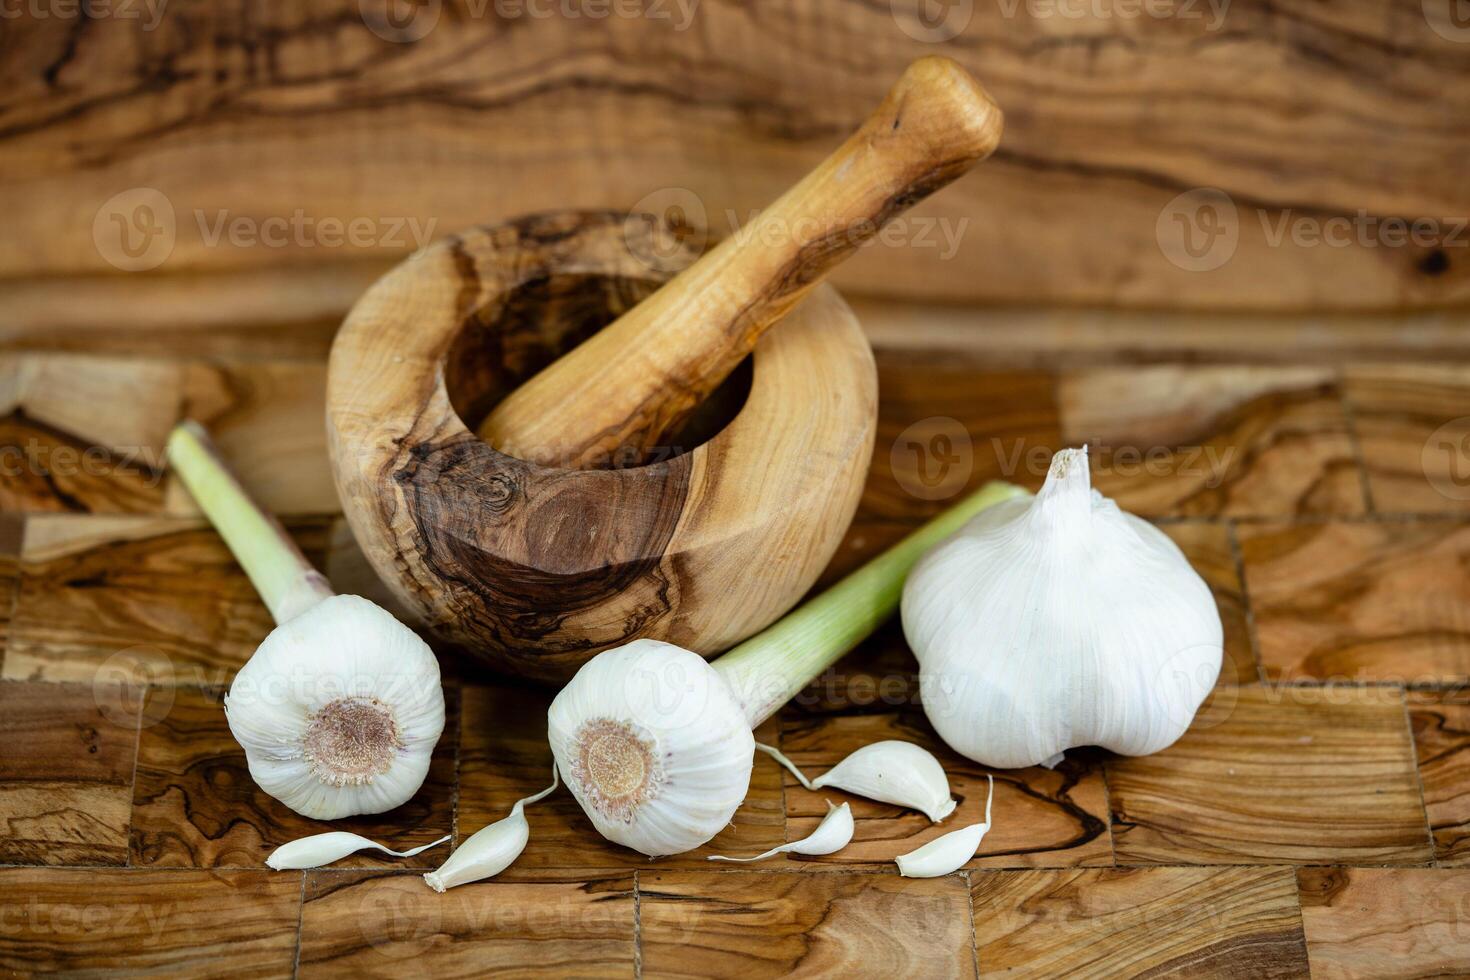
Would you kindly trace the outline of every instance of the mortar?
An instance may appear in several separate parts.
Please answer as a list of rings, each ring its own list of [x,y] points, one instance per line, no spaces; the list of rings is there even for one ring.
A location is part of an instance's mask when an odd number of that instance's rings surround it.
[[[336,337],[328,371],[328,432],[338,490],[356,539],[375,569],[410,612],[437,635],[523,676],[562,681],[595,653],[642,637],[664,640],[704,654],[719,652],[775,620],[808,590],[841,541],[863,488],[876,424],[876,378],[871,352],[851,310],[821,279],[887,222],[991,153],[1000,137],[1000,113],[981,87],[953,61],[933,56],[915,61],[861,127],[831,155],[744,228],[699,258],[673,228],[649,216],[582,212],[548,213],[457,235],[402,263],[363,295]]]
[[[839,544],[861,494],[873,445],[877,389],[872,353],[853,313],[831,287],[823,286],[758,344],[746,368],[736,371],[652,463],[607,469],[572,469],[504,454],[478,438],[472,428],[503,395],[638,301],[696,257],[671,229],[651,218],[629,221],[613,213],[550,213],[456,235],[402,264],[371,288],[351,311],[332,349],[327,427],[339,493],[356,539],[386,585],[436,635],[522,676],[561,681],[594,653],[642,636],[663,639],[703,653],[717,653],[776,619],[808,590]]]

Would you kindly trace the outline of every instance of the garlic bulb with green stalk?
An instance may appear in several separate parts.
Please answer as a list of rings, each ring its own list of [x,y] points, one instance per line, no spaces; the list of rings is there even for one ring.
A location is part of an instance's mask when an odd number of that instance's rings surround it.
[[[548,736],[561,776],[598,830],[608,839],[651,856],[678,854],[702,845],[725,827],[747,794],[753,761],[753,729],[896,611],[904,578],[917,558],[984,508],[1025,492],[996,482],[956,505],[797,610],[713,662],[672,644],[644,639],[598,654],[584,665],[554,700],[548,713]]]
[[[1174,543],[1152,524],[1125,512],[1091,488],[1086,449],[1057,452],[1042,490],[1032,499],[1014,499],[985,511],[923,558],[905,584],[901,611],[905,635],[921,665],[922,706],[936,730],[954,750],[988,766],[1013,768],[1044,764],[1074,746],[1097,745],[1124,755],[1144,755],[1166,748],[1182,735],[1217,679],[1222,657],[1222,626],[1211,592]]]
[[[255,503],[230,471],[202,427],[185,421],[170,434],[167,449],[170,465],[238,560],[278,623],[236,675],[224,703],[231,732],[244,749],[251,776],[265,792],[305,817],[330,819],[389,810],[409,800],[422,785],[446,718],[438,662],[424,641],[382,608],[359,596],[334,594],[323,575],[313,568],[277,520]]]

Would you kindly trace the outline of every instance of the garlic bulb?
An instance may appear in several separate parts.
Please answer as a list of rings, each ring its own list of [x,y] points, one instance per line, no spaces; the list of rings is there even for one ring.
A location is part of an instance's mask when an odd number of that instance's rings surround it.
[[[1173,543],[1153,525],[1124,512],[1090,487],[1086,449],[1057,452],[1044,486],[1033,500],[1011,499],[985,511],[919,561],[905,585],[902,603],[903,631],[921,666],[922,702],[932,725],[953,749],[994,768],[1014,768],[1040,764],[1075,746],[1097,745],[1128,756],[1157,752],[1179,739],[1216,681],[1222,658],[1222,628],[1212,593]]]
[[[539,801],[554,791],[558,785],[556,770],[553,766],[553,782],[548,788],[516,802],[508,816],[481,829],[460,844],[441,867],[423,876],[427,884],[441,894],[449,888],[497,875],[511,865],[522,853],[529,840],[529,824],[524,814],[525,806]]]
[[[644,638],[599,654],[587,662],[556,697],[548,713],[548,736],[561,776],[598,830],[607,838],[653,857],[681,853],[705,843],[727,825],[746,795],[753,763],[753,729],[897,610],[903,578],[921,555],[978,511],[1023,492],[1006,484],[991,484],[927,524],[820,595],[710,664],[693,652],[662,642]]]
[[[411,798],[426,778],[433,751],[446,721],[437,660],[424,642],[387,612],[360,596],[340,595],[325,600],[274,629],[236,675],[224,703],[231,732],[244,749],[251,776],[262,789],[297,812],[320,820],[390,810]]]
[[[339,831],[323,833],[294,840],[275,849],[265,860],[268,867],[278,870],[295,870],[317,868],[334,862],[362,849],[374,849],[392,856],[407,858],[414,856],[451,839],[451,834],[434,841],[405,851],[396,851],[357,834]]]
[[[993,798],[993,777],[987,774],[988,786],[985,821],[943,835],[913,851],[895,858],[902,877],[938,877],[955,872],[975,856],[981,843],[991,826],[991,806]]]
[[[792,772],[806,789],[815,790],[831,787],[871,799],[923,812],[932,822],[940,822],[954,811],[956,804],[950,795],[947,777],[937,759],[925,749],[912,743],[896,740],[883,740],[859,748],[815,780],[809,780],[787,757],[773,747],[758,743],[755,748],[770,755]]]
[[[681,853],[703,844],[726,826],[747,793],[753,758],[751,723],[714,668],[696,653],[657,640],[641,639],[595,656],[554,699],[548,714],[548,737],[563,778],[595,826],[606,838],[652,856]]]
[[[784,844],[753,857],[708,856],[709,861],[750,862],[763,860],[782,853],[793,853],[805,855],[824,855],[834,853],[850,843],[854,833],[855,827],[849,804],[844,802],[839,806],[834,806],[828,801],[829,810],[814,832],[805,838]]]
[[[169,435],[169,463],[239,561],[279,624],[237,674],[225,699],[225,712],[233,735],[244,749],[251,776],[269,794],[305,817],[330,819],[389,810],[409,800],[422,784],[446,720],[438,662],[423,640],[380,607],[361,597],[335,594],[277,521],[255,503],[226,466],[207,434],[196,423],[184,422]]]

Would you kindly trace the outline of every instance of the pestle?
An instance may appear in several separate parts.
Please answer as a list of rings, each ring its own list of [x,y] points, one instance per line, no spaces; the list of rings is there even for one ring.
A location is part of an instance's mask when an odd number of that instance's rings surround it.
[[[853,135],[763,212],[617,319],[510,393],[479,425],[479,436],[506,454],[574,469],[645,458],[730,374],[763,335],[859,246],[909,207],[960,176],[995,149],[1002,130],[1002,113],[983,89],[962,67],[944,56],[926,56],[911,64],[881,103]]]

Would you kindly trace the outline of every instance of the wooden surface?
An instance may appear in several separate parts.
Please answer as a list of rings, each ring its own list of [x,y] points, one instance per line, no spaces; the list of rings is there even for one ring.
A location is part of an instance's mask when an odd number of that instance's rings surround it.
[[[167,197],[176,222],[173,249],[156,269],[133,276],[201,289],[194,272],[309,277],[313,266],[359,262],[378,270],[416,245],[415,229],[435,237],[530,211],[564,208],[680,207],[727,236],[851,132],[909,61],[931,52],[952,56],[987,86],[1009,118],[1004,144],[990,164],[923,204],[900,236],[866,250],[839,274],[839,287],[913,296],[1203,309],[1402,309],[1463,303],[1470,295],[1470,189],[1461,162],[1470,150],[1470,63],[1453,3],[1412,0],[1237,0],[1231,3],[896,3],[853,0],[644,0],[635,7],[664,16],[531,16],[532,3],[421,2],[410,35],[373,33],[363,14],[382,16],[384,0],[318,0],[307,7],[218,0],[167,4],[155,30],[121,17],[28,16],[23,5],[0,26],[0,205],[8,233],[0,239],[0,277],[82,277],[59,291],[106,289],[118,273],[93,240],[99,214],[131,219],[136,199],[115,195],[148,187]],[[1178,231],[1207,187],[1230,195],[1238,237],[1230,260],[1213,271],[1190,271],[1165,257],[1158,230]],[[372,223],[365,241],[339,243],[317,227],[273,245],[217,232],[221,221],[291,220],[299,210],[305,220]],[[1375,230],[1388,218],[1432,222],[1420,243],[1395,245]],[[1293,234],[1297,221],[1319,231],[1336,218],[1334,243]],[[232,317],[239,307],[221,301],[208,316]],[[271,302],[303,291],[284,283]]]
[[[577,443],[522,444],[516,458],[475,437],[474,426],[497,400],[644,297],[691,259],[691,251],[661,225],[626,224],[622,215],[578,212],[539,216],[454,237],[401,264],[357,303],[333,346],[327,381],[327,439],[345,513],[362,550],[417,623],[516,675],[564,682],[596,652],[640,638],[660,639],[708,654],[726,649],[779,617],[807,591],[838,546],[862,494],[876,423],[876,380],[872,353],[855,317],[833,289],[821,285],[781,328],[762,339],[743,370],[662,441],[645,465],[640,445],[602,458],[603,468],[576,469]],[[586,379],[575,390],[601,391]]]
[[[977,857],[955,876],[920,882],[897,878],[891,859],[944,830],[895,807],[802,788],[765,756],[757,757],[750,796],[728,829],[701,852],[655,863],[605,844],[564,792],[530,809],[531,846],[502,878],[434,895],[417,876],[444,848],[405,861],[366,853],[323,871],[274,873],[261,865],[271,846],[316,829],[255,789],[218,706],[218,692],[270,626],[264,607],[169,477],[148,463],[176,415],[199,413],[312,556],[346,588],[371,588],[331,498],[321,419],[324,366],[318,358],[242,356],[241,337],[211,333],[211,350],[164,357],[153,343],[94,357],[37,350],[0,359],[5,400],[0,558],[0,969],[283,976],[549,974],[635,976],[907,975],[1412,977],[1462,974],[1470,960],[1470,614],[1470,540],[1466,460],[1431,449],[1470,412],[1470,358],[1451,331],[1426,349],[1420,332],[1307,331],[1294,351],[1206,327],[1191,339],[1136,318],[1092,323],[1082,348],[999,330],[994,344],[960,346],[935,317],[934,349],[898,351],[899,320],[875,318],[882,406],[877,444],[859,514],[823,578],[830,581],[945,504],[931,492],[1004,476],[1037,486],[1052,449],[1089,440],[1099,484],[1167,530],[1214,590],[1227,631],[1219,686],[1189,733],[1169,750],[1141,760],[1076,750],[1058,768],[997,772],[993,829]],[[347,825],[397,847],[471,833],[544,784],[551,759],[541,729],[549,693],[500,678],[445,649],[450,719],[427,784],[403,810]],[[812,773],[874,738],[906,738],[934,748],[950,776],[962,822],[982,812],[986,771],[939,745],[917,704],[916,666],[893,625],[813,683],[758,732]],[[853,802],[855,842],[837,854],[726,868],[703,861],[707,853],[752,854],[811,832],[829,798]],[[952,423],[970,442],[945,475],[913,449]]]

